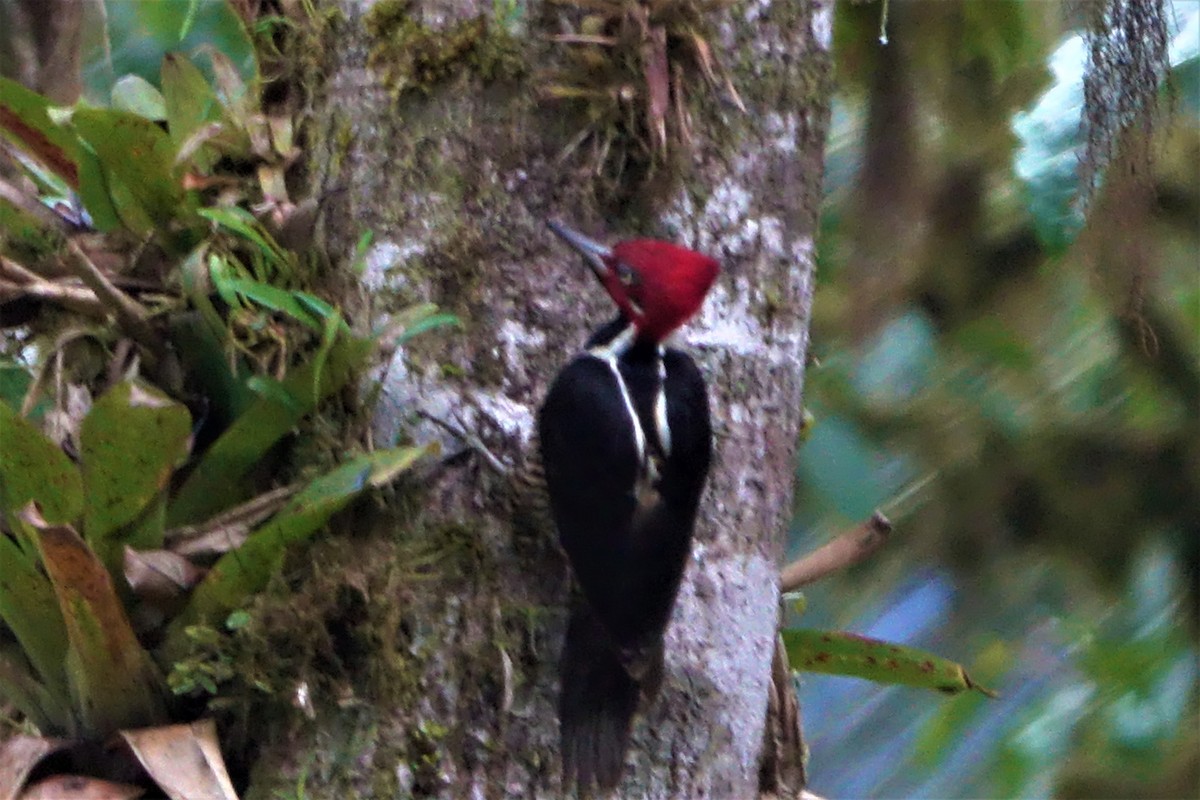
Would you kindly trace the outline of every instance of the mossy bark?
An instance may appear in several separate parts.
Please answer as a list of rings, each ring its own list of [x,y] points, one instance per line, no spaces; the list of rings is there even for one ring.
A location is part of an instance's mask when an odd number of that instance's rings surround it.
[[[404,33],[434,48],[437,30],[452,30],[455,52],[466,53],[461,69],[445,58],[414,84],[381,63],[379,17],[369,26],[370,4],[341,0],[328,77],[309,126],[311,174],[320,185],[347,188],[330,202],[324,237],[331,253],[348,255],[363,231],[375,232],[364,279],[377,311],[428,299],[462,316],[464,332],[426,337],[380,367],[382,390],[374,424],[376,440],[442,438],[448,453],[462,447],[418,412],[466,424],[497,454],[514,462],[528,442],[537,403],[554,373],[612,312],[580,262],[546,233],[544,219],[556,215],[605,239],[637,231],[674,239],[720,258],[724,270],[702,313],[682,336],[709,379],[716,430],[716,455],[692,558],[669,635],[664,695],[636,726],[630,768],[620,797],[755,797],[778,610],[777,572],[791,515],[794,458],[799,427],[829,93],[830,4],[813,0],[753,0],[712,16],[711,41],[749,110],[744,114],[717,100],[700,72],[685,74],[694,138],[617,195],[598,186],[584,159],[563,152],[581,131],[581,116],[542,99],[538,84],[562,53],[546,38],[585,11],[541,3],[517,8],[506,32],[492,16],[499,6],[447,0],[389,4],[388,15],[411,15]],[[413,685],[390,705],[317,713],[316,719],[276,732],[259,762],[252,797],[287,787],[306,796],[542,797],[560,796],[555,703],[566,572],[551,540],[522,530],[507,509],[507,486],[468,455],[432,472],[418,502],[421,524],[395,531],[396,546],[434,530],[455,557],[433,558],[435,575],[402,591]],[[515,37],[517,51],[485,41],[465,41],[464,34]],[[488,25],[462,26],[483,13]]]

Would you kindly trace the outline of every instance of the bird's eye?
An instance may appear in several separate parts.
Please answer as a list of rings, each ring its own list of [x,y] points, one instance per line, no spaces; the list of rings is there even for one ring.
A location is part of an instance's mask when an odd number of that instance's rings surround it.
[[[617,276],[621,283],[627,287],[632,287],[640,284],[640,277],[636,271],[623,262],[618,262],[616,269]]]

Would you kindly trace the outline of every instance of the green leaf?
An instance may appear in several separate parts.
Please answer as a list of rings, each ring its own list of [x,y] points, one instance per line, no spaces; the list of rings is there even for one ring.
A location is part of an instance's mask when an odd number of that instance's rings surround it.
[[[6,536],[0,536],[0,618],[18,641],[26,657],[50,693],[64,701],[68,696],[66,671],[64,665],[68,644],[66,628],[50,582],[39,569],[33,554],[24,552],[14,540]],[[36,542],[36,532],[15,519],[15,526]]]
[[[120,78],[112,89],[112,107],[136,114],[149,120],[160,121],[166,119],[166,110],[163,96],[155,87],[142,77],[131,74]]]
[[[461,320],[455,315],[438,313],[438,307],[432,303],[422,303],[403,309],[390,320],[384,329],[377,334],[382,343],[398,345],[420,334],[439,327],[452,326],[462,327]]]
[[[847,633],[800,629],[784,629],[782,633],[790,664],[794,670],[857,677],[885,684],[900,684],[932,689],[952,694],[973,690],[995,697],[993,692],[974,683],[961,665],[922,650]]]
[[[428,445],[390,449],[358,457],[310,483],[268,522],[252,533],[241,547],[222,556],[195,590],[187,606],[170,624],[165,651],[169,659],[178,660],[186,651],[187,627],[202,623],[214,624],[242,605],[250,594],[261,590],[278,570],[288,546],[306,539],[323,526],[329,518],[367,488],[385,485],[410,468],[418,458],[431,450]]]
[[[215,331],[199,312],[186,312],[171,316],[170,327],[172,341],[183,362],[186,374],[195,379],[203,395],[209,399],[206,424],[212,426],[209,430],[222,431],[253,402],[253,391],[246,384],[236,364],[231,364],[222,342],[224,330]]]
[[[170,51],[190,53],[207,44],[228,54],[249,80],[256,73],[254,47],[232,3],[222,0],[200,0],[186,25],[187,35],[181,39],[180,34],[189,15],[182,2],[105,2],[104,29],[84,37],[83,51],[85,95],[91,97],[107,97],[114,76],[133,73],[153,82],[158,79],[163,55]]]
[[[173,172],[174,149],[168,136],[155,122],[129,112],[110,109],[78,108],[71,113],[71,124],[82,139],[91,146],[108,174],[121,181],[147,214],[159,225],[165,225],[178,215],[184,200],[184,192]]]
[[[20,150],[36,159],[71,187],[78,190],[80,183],[77,161],[78,143],[73,135],[53,122],[48,113],[51,104],[48,99],[9,79],[0,77],[0,133]]]
[[[66,690],[55,693],[37,679],[31,666],[14,643],[0,643],[0,699],[9,702],[46,736],[61,735],[71,737],[75,735],[75,722],[69,706]]]
[[[224,255],[217,253],[210,253],[208,257],[208,274],[212,281],[213,286],[224,303],[232,309],[238,309],[244,307],[237,293],[230,284],[237,272],[233,264]],[[219,328],[224,331],[225,327],[222,322]]]
[[[406,327],[394,341],[395,344],[400,344],[416,336],[441,327],[462,327],[462,322],[455,314],[433,314],[423,318]]]
[[[201,71],[190,60],[178,53],[166,53],[163,58],[161,70],[162,91],[169,133],[176,155],[193,135],[209,123],[220,119],[222,110],[213,90]],[[208,169],[217,156],[202,147],[193,158],[199,169]]]
[[[15,512],[31,501],[37,502],[44,517],[55,523],[74,521],[83,509],[83,487],[79,471],[61,449],[43,435],[37,427],[23,418],[9,405],[0,402],[0,506],[6,516]]]
[[[306,292],[298,291],[292,293],[297,302],[321,319],[327,322],[331,317],[340,318],[338,310],[328,303],[320,298]]]
[[[303,414],[306,407],[302,401],[292,394],[282,382],[263,375],[255,375],[246,380],[246,387],[257,395],[277,402],[294,412]]]
[[[146,510],[166,486],[174,470],[187,455],[191,436],[191,418],[187,409],[151,387],[129,380],[112,388],[98,400],[83,421],[81,429],[81,454],[86,502],[84,517],[84,531],[88,542],[117,575],[122,567],[124,544],[147,549],[161,546],[161,529],[148,531],[129,528]]]
[[[312,388],[314,405],[319,402],[319,393],[322,373],[329,354],[336,341],[341,326],[346,325],[336,313],[325,316],[325,323],[320,344],[312,359],[314,375]]]
[[[322,321],[311,313],[306,305],[301,303],[294,293],[257,281],[242,279],[232,279],[227,282],[227,286],[244,297],[265,308],[289,316],[318,333],[323,330]]]
[[[184,19],[180,27],[179,38],[181,42],[186,38],[196,20],[197,12],[202,0],[189,0]]]
[[[250,95],[243,77],[231,59],[218,49],[209,46],[204,48],[210,58],[217,88],[225,107],[239,127],[246,127],[254,110]]]
[[[8,79],[0,78],[0,135],[14,143],[18,151],[45,167],[48,172],[70,188],[78,191],[91,217],[93,225],[101,232],[115,228],[119,221],[107,191],[106,184],[95,155],[69,130],[61,126],[50,114],[53,107],[48,99]]]
[[[352,273],[361,277],[365,273],[366,267],[366,260],[370,246],[373,240],[373,231],[368,230],[361,234],[356,244],[353,256],[351,262],[351,269]]]
[[[156,230],[156,223],[124,181],[117,175],[108,172],[105,177],[107,192],[120,223],[127,229],[143,239],[153,236]]]
[[[33,377],[27,369],[17,364],[9,362],[0,362],[0,401],[14,411],[19,411],[30,386],[33,381]],[[2,216],[0,216],[0,223],[4,222]],[[0,447],[4,446],[0,442]]]
[[[23,521],[37,530],[44,565],[53,587],[65,624],[69,644],[66,662],[69,683],[87,734],[103,739],[121,729],[146,727],[164,722],[166,718],[164,682],[136,638],[107,568],[71,527],[48,525],[35,514],[26,514]]]
[[[81,142],[78,149],[79,195],[92,220],[92,225],[100,232],[111,232],[123,223],[110,192],[110,181],[101,165],[100,160],[94,151],[87,145]]]
[[[239,207],[215,207],[198,210],[198,214],[225,229],[243,237],[255,245],[258,251],[262,255],[278,269],[290,269],[290,263],[285,253],[261,224],[247,211]]]
[[[318,382],[315,367],[311,362],[291,371],[282,383],[283,390],[297,401],[294,406],[274,397],[260,396],[207,451],[178,492],[168,512],[168,523],[172,526],[197,522],[248,497],[254,488],[246,485],[245,476],[283,436],[290,432],[299,420],[316,406],[314,401],[328,396],[341,389],[355,372],[363,367],[374,346],[373,341],[342,333],[331,349]],[[320,387],[315,399],[311,389],[315,381]]]

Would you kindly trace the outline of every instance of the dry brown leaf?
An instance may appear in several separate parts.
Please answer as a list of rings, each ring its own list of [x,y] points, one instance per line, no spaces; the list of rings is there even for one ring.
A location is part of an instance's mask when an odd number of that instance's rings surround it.
[[[174,552],[184,556],[207,556],[223,554],[239,547],[248,539],[250,525],[236,523],[217,528],[183,542],[173,548]]]
[[[9,738],[0,745],[0,800],[16,800],[29,775],[42,759],[68,744],[65,740],[21,735],[16,735]]]
[[[215,725],[212,720],[202,720],[188,725],[174,725],[122,731],[121,735],[128,744],[143,767],[172,800],[237,800],[237,795],[229,778],[218,743]]]
[[[70,641],[72,689],[83,716],[82,722],[100,735],[106,735],[121,727],[166,719],[167,715],[163,695],[165,683],[138,640],[108,571],[95,553],[70,525],[49,525],[41,516],[35,503],[31,502],[17,514],[23,523],[36,531],[43,564],[57,596]]]
[[[213,555],[227,552],[241,545],[251,530],[274,514],[301,487],[297,484],[292,484],[260,495],[199,525],[179,527],[166,532],[165,540],[172,551],[184,556]]]
[[[691,116],[686,105],[682,81],[682,70],[679,63],[673,64],[674,72],[672,80],[672,86],[675,103],[676,122],[680,140],[685,145],[689,147],[693,144]]]
[[[186,139],[181,146],[175,158],[174,164],[178,166],[188,163],[201,146],[221,135],[224,131],[222,124],[217,122],[213,122],[199,128]]]
[[[287,158],[293,155],[296,149],[294,142],[293,123],[290,114],[272,114],[267,116],[267,124],[275,152],[280,156]]]
[[[177,553],[165,550],[138,551],[126,546],[124,553],[124,571],[130,587],[138,597],[148,600],[162,602],[179,597],[198,583],[205,572]]]
[[[747,109],[732,82],[732,78],[722,64],[713,57],[710,46],[705,38],[694,32],[690,32],[690,37],[700,65],[707,79],[715,91],[720,92],[723,82],[726,98],[742,112],[746,113]],[[718,79],[717,71],[719,71],[722,79]]]
[[[666,117],[670,107],[670,78],[667,53],[667,37],[665,27],[658,25],[650,27],[644,9],[640,9],[641,13],[634,14],[643,31],[642,52],[643,75],[647,89],[647,123],[656,149],[665,151],[667,143]]]

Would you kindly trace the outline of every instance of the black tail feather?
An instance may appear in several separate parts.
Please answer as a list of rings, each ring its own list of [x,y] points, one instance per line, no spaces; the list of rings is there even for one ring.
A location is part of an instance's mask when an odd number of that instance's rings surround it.
[[[584,797],[593,786],[605,791],[614,788],[621,778],[633,718],[638,708],[642,685],[629,674],[607,632],[584,601],[577,599],[573,604],[561,661],[560,727],[564,783],[577,785]]]

